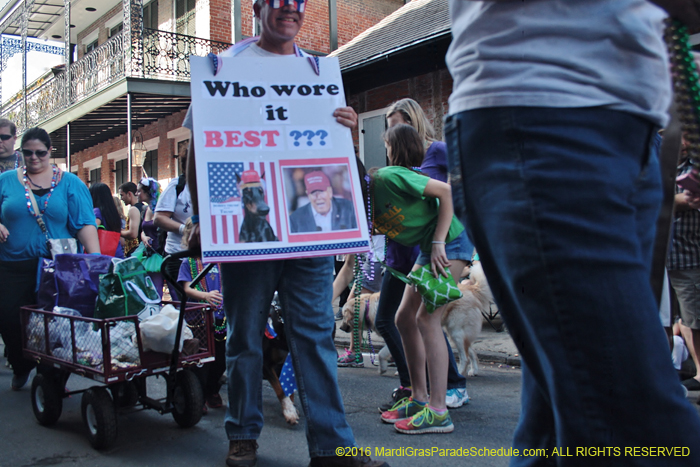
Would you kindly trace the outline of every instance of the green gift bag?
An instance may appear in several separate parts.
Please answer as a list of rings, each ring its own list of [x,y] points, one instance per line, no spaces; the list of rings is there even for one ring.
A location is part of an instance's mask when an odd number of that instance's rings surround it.
[[[153,249],[145,246],[142,242],[137,249],[130,255],[139,259],[144,266],[147,272],[156,273],[160,273],[161,268],[164,258]]]
[[[100,281],[95,313],[95,318],[101,319],[131,315],[138,315],[140,320],[160,312],[160,298],[156,289],[142,263],[134,256],[123,260],[113,259],[109,273],[100,276]]]
[[[438,274],[438,278],[432,275],[431,264],[426,264],[420,268],[406,275],[389,267],[386,269],[392,274],[404,282],[415,287],[420,294],[424,304],[428,313],[433,313],[436,309],[453,301],[457,300],[463,296],[449,270],[446,270],[448,277]]]

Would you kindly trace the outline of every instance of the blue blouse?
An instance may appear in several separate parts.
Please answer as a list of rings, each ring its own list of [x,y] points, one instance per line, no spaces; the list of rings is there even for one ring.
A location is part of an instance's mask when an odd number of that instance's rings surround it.
[[[46,237],[42,232],[34,216],[28,210],[24,187],[18,179],[16,169],[0,174],[0,221],[10,233],[6,242],[0,244],[0,261],[19,261],[51,256],[46,244]],[[79,230],[87,225],[96,226],[91,197],[88,188],[78,177],[71,173],[64,172],[60,181],[55,187],[43,216],[48,232],[49,238],[75,238]],[[42,210],[49,193],[36,199],[38,206]]]

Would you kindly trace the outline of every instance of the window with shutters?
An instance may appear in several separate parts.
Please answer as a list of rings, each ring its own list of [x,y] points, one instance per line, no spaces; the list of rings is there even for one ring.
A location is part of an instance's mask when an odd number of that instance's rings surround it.
[[[147,151],[143,167],[145,173],[144,176],[151,177],[158,180],[158,150]]]
[[[147,4],[143,6],[143,22],[144,28],[153,29],[159,29],[158,18],[158,0],[153,0]]]
[[[111,28],[110,29],[109,34],[109,38],[111,38],[115,36],[121,32],[122,30],[123,32],[123,23],[120,23],[115,26]]]
[[[128,159],[123,159],[115,162],[115,186],[118,187],[125,183],[129,181],[128,166]]]
[[[86,45],[85,48],[85,54],[87,54],[95,50],[98,46],[98,41],[97,39],[92,42]]]
[[[89,182],[90,186],[98,182],[101,182],[101,168],[95,168],[97,169],[90,170]]]
[[[176,33],[185,35],[195,36],[195,8],[196,0],[175,0],[176,20]]]

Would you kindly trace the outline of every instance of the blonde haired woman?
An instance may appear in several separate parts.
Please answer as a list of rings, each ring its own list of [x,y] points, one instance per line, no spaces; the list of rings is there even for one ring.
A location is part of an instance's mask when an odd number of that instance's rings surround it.
[[[435,142],[435,131],[432,125],[427,118],[421,106],[414,100],[409,98],[405,98],[391,104],[387,112],[388,127],[392,127],[399,123],[411,125],[418,133],[422,140],[431,142]]]
[[[421,170],[432,178],[443,182],[447,182],[447,159],[446,161],[447,148],[445,143],[436,139],[434,127],[429,121],[421,107],[415,100],[408,98],[404,98],[390,105],[386,115],[387,121],[387,126],[390,128],[400,124],[407,124],[413,127],[418,133],[424,143],[425,154],[423,162],[421,165]]]

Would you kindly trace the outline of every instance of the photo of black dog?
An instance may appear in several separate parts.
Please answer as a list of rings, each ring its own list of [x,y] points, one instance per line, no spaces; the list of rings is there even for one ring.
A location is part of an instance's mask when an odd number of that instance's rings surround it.
[[[244,207],[244,219],[241,226],[239,236],[239,242],[244,243],[269,242],[279,241],[266,218],[270,211],[269,207],[265,201],[265,195],[261,180],[265,178],[260,176],[255,170],[246,170],[240,177],[236,172],[236,178],[241,194],[242,203]]]

